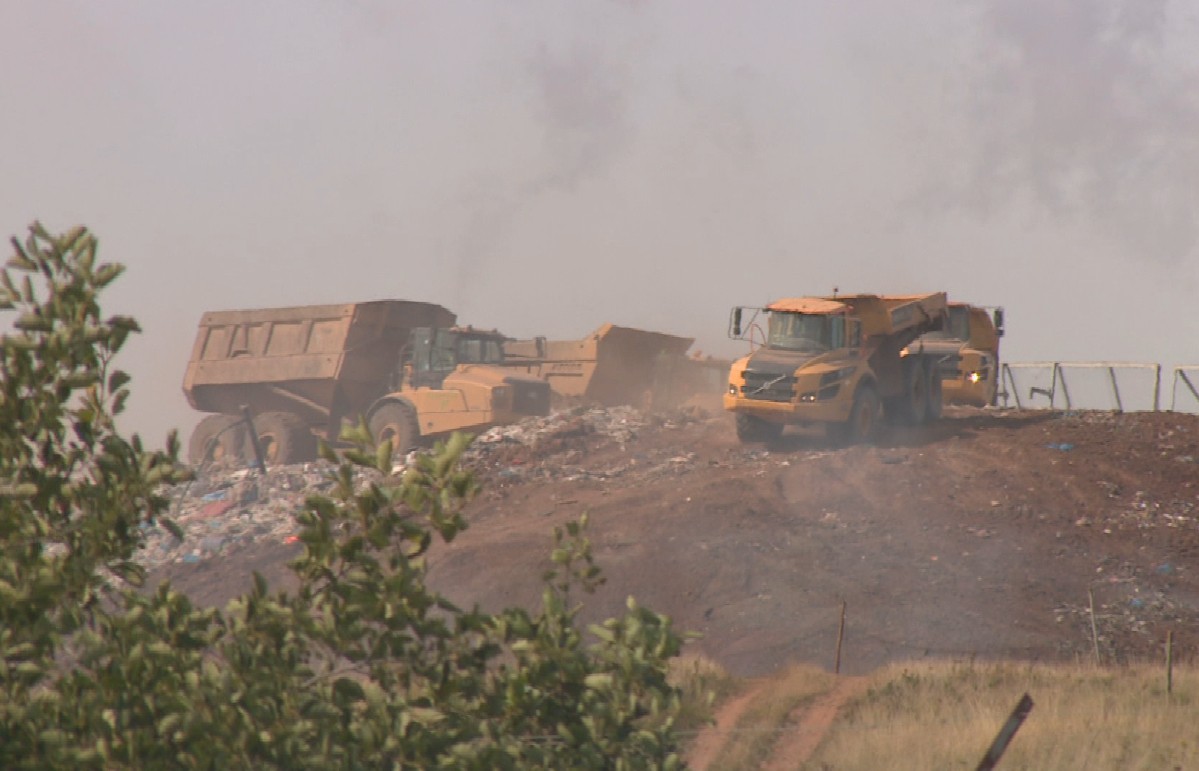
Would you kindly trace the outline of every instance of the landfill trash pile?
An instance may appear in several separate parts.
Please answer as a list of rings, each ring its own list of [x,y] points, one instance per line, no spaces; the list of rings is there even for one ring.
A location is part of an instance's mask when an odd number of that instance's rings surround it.
[[[185,534],[181,541],[162,528],[146,526],[146,541],[136,558],[147,570],[169,563],[198,563],[218,556],[238,547],[268,540],[285,544],[297,541],[296,515],[308,494],[330,490],[332,466],[326,461],[269,467],[264,475],[253,469],[228,466],[209,466],[198,469],[195,480],[170,490],[172,505],[168,515]],[[595,469],[584,467],[579,441],[588,437],[624,448],[644,430],[675,427],[690,419],[682,414],[673,417],[647,416],[629,407],[578,408],[491,429],[477,438],[465,456],[464,465],[480,473],[497,472],[500,479],[522,476],[593,478],[605,479],[621,476],[633,468],[680,472],[693,466],[694,453],[657,452],[653,458],[637,454],[614,466]],[[416,455],[399,458],[391,473],[400,474]],[[539,472],[540,460],[555,454],[554,468]],[[358,470],[356,482],[367,484],[371,472]]]
[[[198,469],[195,480],[176,487],[171,493],[172,504],[168,516],[183,530],[184,538],[181,542],[163,528],[146,527],[146,542],[135,558],[148,569],[172,562],[195,563],[215,557],[237,546],[268,540],[284,543],[296,542],[298,527],[294,519],[308,494],[329,490],[331,464],[321,462],[269,467],[264,475],[248,468],[208,467]],[[369,471],[358,471],[358,482],[367,483]]]
[[[670,477],[682,477],[702,469],[741,468],[754,477],[763,475],[767,468],[820,457],[829,453],[789,451],[777,454],[760,447],[739,446],[724,448],[717,457],[702,458],[674,435],[662,434],[722,419],[698,407],[664,413],[643,413],[631,407],[610,408],[579,408],[492,429],[478,438],[468,454],[467,464],[487,480],[485,495],[495,498],[503,488],[517,483],[591,482],[601,487],[611,483],[624,487]],[[653,441],[655,435],[663,436],[666,441]]]
[[[623,445],[634,439],[639,431],[648,424],[641,412],[631,407],[597,408],[581,407],[552,413],[548,416],[528,419],[514,424],[493,427],[479,436],[472,447],[473,457],[487,454],[496,446],[513,445],[536,447],[559,440],[591,434],[598,434],[612,439]]]
[[[1063,603],[1054,609],[1055,622],[1072,624],[1084,639],[1089,637],[1104,659],[1111,660],[1119,657],[1120,651],[1136,648],[1130,637],[1145,637],[1153,634],[1153,630],[1165,626],[1183,626],[1187,624],[1185,600],[1181,600],[1173,590],[1174,584],[1188,572],[1187,567],[1169,562],[1162,562],[1147,569],[1129,562],[1105,559],[1096,570],[1094,585],[1103,588],[1107,600],[1096,600],[1093,606],[1086,602]]]
[[[696,468],[696,453],[673,446],[634,450],[635,440],[654,431],[670,430],[708,418],[702,410],[679,411],[671,414],[645,414],[631,407],[597,408],[580,407],[511,425],[493,428],[479,437],[468,453],[467,464],[475,470],[493,477],[502,484],[517,481],[553,480],[566,481],[628,479],[682,474]],[[605,454],[597,451],[613,449],[618,452]]]

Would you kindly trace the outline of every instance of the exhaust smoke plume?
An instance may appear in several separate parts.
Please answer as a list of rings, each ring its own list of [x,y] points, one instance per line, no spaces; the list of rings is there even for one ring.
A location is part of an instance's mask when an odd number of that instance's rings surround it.
[[[981,212],[1004,206],[1023,194],[1031,197],[1033,206],[1058,217],[1075,218],[1121,242],[1123,248],[1145,257],[1175,263],[1194,253],[1199,225],[1199,74],[1194,55],[1194,21],[1181,17],[1186,5],[1162,0],[1104,0],[1100,2],[994,0],[978,4],[977,59],[968,79],[966,132],[973,137],[973,150],[963,161],[959,191],[963,204]]]
[[[508,237],[514,221],[539,199],[549,194],[573,194],[590,179],[600,176],[632,141],[635,134],[628,113],[628,95],[632,89],[631,61],[636,55],[635,44],[625,41],[624,24],[637,22],[637,2],[612,2],[615,15],[602,14],[611,27],[569,32],[564,43],[554,45],[544,40],[533,43],[513,83],[508,83],[514,94],[525,94],[532,123],[528,128],[537,151],[531,163],[509,178],[468,182],[468,192],[459,200],[466,217],[460,242],[454,248],[458,271],[456,301],[468,308],[481,269],[509,244]],[[582,17],[573,24],[583,26],[588,19]]]

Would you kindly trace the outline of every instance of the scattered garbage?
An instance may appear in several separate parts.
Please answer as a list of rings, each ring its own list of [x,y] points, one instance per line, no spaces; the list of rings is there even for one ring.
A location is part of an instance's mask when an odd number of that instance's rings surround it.
[[[1066,452],[1073,450],[1075,445],[1071,443],[1050,443],[1045,446],[1048,449]]]
[[[136,557],[147,569],[178,562],[192,564],[220,557],[233,549],[260,542],[295,545],[299,541],[295,519],[309,493],[329,490],[332,465],[324,461],[267,468],[264,475],[248,468],[211,467],[199,469],[196,479],[171,491],[174,503],[168,515],[185,535],[181,541],[162,528],[147,528],[145,544]],[[648,416],[631,407],[595,408],[580,407],[491,429],[478,436],[463,458],[465,465],[504,483],[551,477],[571,481],[600,481],[684,474],[697,466],[697,454],[675,448],[625,455],[592,466],[581,463],[590,447],[582,443],[609,443],[623,449],[645,429],[675,428],[706,416],[698,411]],[[415,460],[416,452],[397,460],[391,474],[399,474]],[[354,487],[365,487],[378,472],[357,471]],[[737,451],[749,459],[766,459],[770,453],[758,450]]]
[[[163,528],[147,528],[145,542],[135,558],[150,569],[169,563],[196,563],[215,558],[237,547],[263,541],[288,543],[297,530],[295,515],[302,508],[305,497],[313,491],[327,490],[331,484],[329,473],[332,467],[325,462],[269,467],[263,476],[244,468],[212,467],[199,469],[196,479],[171,491],[173,505],[167,514],[183,532],[183,540],[177,539]],[[364,483],[368,472],[358,472]]]

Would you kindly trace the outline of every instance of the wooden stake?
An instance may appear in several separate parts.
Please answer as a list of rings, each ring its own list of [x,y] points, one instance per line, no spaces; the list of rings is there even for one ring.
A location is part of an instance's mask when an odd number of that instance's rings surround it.
[[[841,659],[842,646],[844,635],[846,611],[846,601],[843,600],[841,608],[839,626],[836,647],[834,670],[834,674],[839,674]]]
[[[1172,695],[1172,690],[1173,648],[1173,631],[1168,629],[1166,641],[1166,671],[1167,693]]]
[[[1024,693],[1020,700],[994,740],[983,759],[977,766],[975,771],[992,771],[996,766],[1016,733],[1031,712],[1034,704],[1028,693]]]
[[[1092,633],[1094,658],[1097,666],[1100,664],[1100,655],[1097,628],[1094,605],[1094,596],[1093,589],[1088,588],[1089,600],[1089,609]]]

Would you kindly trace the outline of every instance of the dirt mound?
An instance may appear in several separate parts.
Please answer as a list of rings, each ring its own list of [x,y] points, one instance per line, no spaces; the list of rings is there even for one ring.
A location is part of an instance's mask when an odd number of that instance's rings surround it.
[[[935,427],[892,430],[873,445],[836,449],[801,431],[769,447],[739,445],[727,415],[695,412],[649,417],[632,410],[577,410],[488,433],[473,448],[470,460],[485,486],[469,510],[471,529],[431,557],[430,583],[459,602],[491,608],[537,602],[553,526],[589,512],[594,552],[609,581],[586,605],[588,619],[619,613],[628,594],[673,617],[680,628],[701,632],[697,647],[738,675],[761,675],[792,661],[831,665],[841,601],[849,605],[842,670],[860,674],[890,660],[936,656],[1053,659],[1092,655],[1088,591],[1094,592],[1101,653],[1106,661],[1157,655],[1166,631],[1199,622],[1199,522],[1195,508],[1199,500],[1199,419],[1191,415],[977,411],[958,409]],[[283,526],[235,541],[188,564],[173,550],[152,577],[168,578],[203,602],[218,603],[246,588],[252,569],[284,578],[283,564],[295,551]],[[241,517],[252,534],[257,506],[269,506],[273,495],[268,483],[257,502],[229,507],[222,517]],[[1195,642],[1182,633],[1183,655],[1193,654]]]

